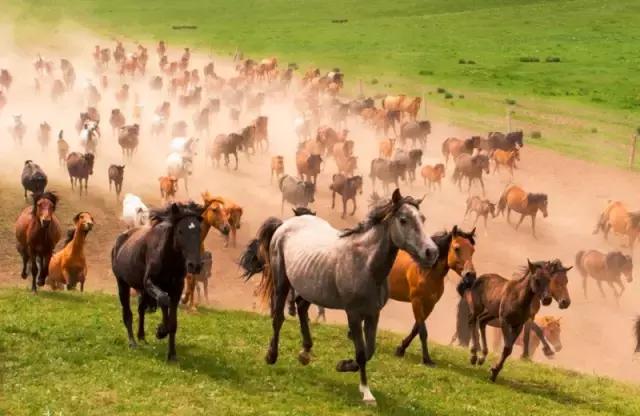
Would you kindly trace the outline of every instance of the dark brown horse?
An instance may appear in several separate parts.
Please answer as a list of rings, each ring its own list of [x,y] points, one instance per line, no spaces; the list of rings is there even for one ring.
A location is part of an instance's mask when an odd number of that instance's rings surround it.
[[[510,185],[505,190],[500,198],[498,205],[498,214],[504,214],[505,208],[507,211],[507,220],[510,224],[510,214],[512,210],[521,214],[521,218],[515,228],[517,230],[523,221],[525,217],[530,216],[532,223],[532,233],[535,239],[536,236],[535,223],[537,212],[541,211],[545,219],[548,215],[547,209],[548,205],[548,198],[546,194],[542,193],[527,193],[521,188],[515,185]]]
[[[452,180],[457,183],[460,190],[462,190],[462,181],[465,176],[468,180],[468,190],[470,193],[472,182],[475,180],[479,180],[482,190],[484,196],[485,192],[485,188],[483,178],[483,172],[489,175],[489,160],[487,156],[482,154],[471,155],[464,153],[455,158],[455,169],[452,176]]]
[[[72,152],[67,156],[66,163],[70,179],[72,190],[75,189],[75,185],[78,184],[80,196],[82,193],[83,185],[82,183],[84,179],[84,189],[86,194],[88,190],[88,177],[93,174],[93,167],[95,158],[92,153],[81,154],[76,152]]]
[[[583,288],[585,299],[587,298],[587,278],[590,276],[596,281],[603,299],[605,294],[602,288],[602,283],[606,282],[613,292],[617,303],[625,289],[621,276],[624,275],[628,283],[632,282],[633,263],[631,255],[626,255],[619,251],[610,252],[605,254],[596,250],[588,250],[586,251],[579,251],[576,256],[575,264],[577,269],[583,277]],[[619,285],[620,290],[618,293],[614,284]]]
[[[125,165],[112,165],[108,168],[109,188],[111,192],[112,182],[114,186],[117,197],[118,199],[122,190],[122,186],[124,177],[124,171]]]
[[[512,352],[514,343],[522,331],[524,325],[531,317],[531,308],[536,299],[540,299],[543,305],[549,305],[552,300],[549,290],[549,286],[553,269],[550,262],[538,262],[532,263],[528,261],[528,272],[520,279],[510,281],[496,274],[484,274],[471,284],[464,282],[460,284],[459,289],[467,303],[471,312],[469,322],[472,338],[471,356],[470,361],[472,365],[482,365],[486,359],[488,352],[486,333],[486,327],[491,321],[499,320],[504,340],[504,346],[500,360],[491,370],[491,381],[495,381],[505,362]],[[477,355],[480,348],[478,328],[482,343],[482,354],[479,359]]]
[[[38,286],[44,285],[48,272],[49,263],[55,247],[61,237],[61,229],[60,224],[55,214],[58,198],[54,193],[47,192],[33,196],[33,206],[24,209],[16,221],[15,226],[15,232],[17,243],[16,247],[23,261],[21,277],[27,279],[27,265],[30,264],[31,273],[33,278],[31,291],[37,292],[36,281]]]
[[[335,198],[336,194],[342,195],[343,209],[341,218],[345,219],[347,208],[347,202],[352,199],[353,203],[353,209],[350,215],[353,216],[357,208],[356,197],[357,193],[363,194],[363,180],[361,176],[346,177],[345,175],[339,174],[335,174],[332,179],[332,183],[329,188],[332,192],[332,209],[335,209]]]

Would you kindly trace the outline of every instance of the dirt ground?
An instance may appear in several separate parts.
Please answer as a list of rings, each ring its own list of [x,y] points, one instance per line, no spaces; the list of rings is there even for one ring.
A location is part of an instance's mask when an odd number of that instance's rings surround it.
[[[27,286],[19,277],[19,259],[13,245],[12,224],[22,200],[21,190],[16,186],[25,158],[37,161],[51,177],[51,189],[60,190],[62,223],[69,225],[72,213],[82,210],[91,211],[98,224],[90,236],[87,249],[90,269],[87,286],[89,290],[115,292],[115,282],[110,270],[109,254],[114,237],[124,228],[119,219],[121,207],[114,194],[108,194],[107,169],[110,164],[123,162],[120,149],[108,126],[109,113],[116,105],[114,95],[121,79],[109,71],[110,87],[103,92],[99,108],[103,121],[103,133],[89,190],[90,196],[81,198],[70,193],[66,170],[57,165],[55,139],[61,128],[73,151],[79,149],[79,139],[73,126],[84,107],[81,85],[91,78],[97,84],[91,56],[94,44],[113,47],[113,42],[97,38],[89,33],[75,34],[62,48],[39,50],[43,56],[58,63],[61,57],[70,58],[78,74],[76,90],[54,105],[49,99],[50,81],[43,81],[41,96],[34,92],[34,56],[13,48],[9,29],[0,30],[0,68],[8,68],[14,76],[14,83],[8,94],[8,104],[0,114],[0,172],[3,197],[0,212],[6,225],[0,232],[0,280],[3,285]],[[559,257],[566,264],[572,264],[576,251],[591,248],[603,250],[623,249],[622,240],[614,237],[608,242],[591,234],[597,216],[608,200],[624,200],[631,208],[640,206],[637,190],[640,185],[640,177],[627,172],[566,158],[525,144],[513,181],[505,173],[487,177],[487,197],[496,202],[503,188],[512,181],[533,192],[546,192],[549,196],[549,218],[538,220],[538,239],[532,238],[529,220],[517,232],[502,218],[491,219],[487,233],[480,225],[475,264],[478,273],[494,272],[509,276],[528,259],[537,260]],[[261,113],[269,117],[270,151],[248,159],[241,154],[239,171],[214,168],[205,158],[202,142],[189,183],[189,196],[181,182],[180,197],[199,199],[199,193],[205,190],[231,198],[244,207],[243,225],[239,232],[239,248],[223,249],[221,236],[212,230],[205,244],[215,257],[210,288],[210,305],[215,308],[254,309],[253,282],[246,283],[240,279],[236,262],[241,249],[268,215],[280,216],[280,194],[275,183],[269,183],[270,155],[284,155],[286,172],[295,173],[294,158],[297,140],[292,126],[296,115],[291,96],[267,101]],[[638,282],[629,284],[618,306],[606,287],[604,299],[591,280],[588,299],[583,293],[582,278],[573,269],[570,273],[571,308],[560,312],[555,304],[542,310],[543,314],[562,316],[562,337],[564,348],[552,361],[538,355],[535,359],[549,364],[626,380],[640,381],[640,364],[633,361],[632,320],[638,312]],[[148,134],[152,111],[167,94],[150,92],[146,78],[129,82],[143,105],[141,144],[132,162],[126,162],[124,191],[138,194],[150,205],[159,204],[158,177],[164,174],[170,136],[155,140]],[[327,162],[318,182],[318,193],[313,208],[337,228],[350,226],[366,214],[368,196],[372,193],[368,172],[369,161],[377,155],[377,134],[354,119],[350,121],[350,137],[355,140],[360,174],[365,176],[365,189],[355,216],[342,221],[339,212],[331,209],[331,197],[328,187],[336,166],[331,159]],[[427,217],[427,230],[434,232],[457,224],[467,231],[472,227],[472,221],[463,217],[467,193],[459,191],[450,181],[451,165],[441,190],[428,194],[421,208]],[[428,320],[430,340],[447,344],[454,331],[456,295],[453,284],[449,284],[443,297]],[[432,120],[432,129],[423,163],[441,162],[440,142],[448,137],[467,137],[473,133],[449,124],[446,120]],[[390,301],[382,312],[381,327],[404,333],[413,325],[410,305]],[[12,122],[11,114],[21,113],[27,126],[27,136],[22,147],[15,146],[6,130]],[[37,124],[46,120],[53,126],[53,138],[48,150],[43,153],[36,142]],[[233,130],[224,108],[213,127],[210,137]],[[184,111],[173,105],[171,121],[184,120],[191,124],[194,110]],[[428,193],[420,180],[413,185],[403,184],[401,191],[419,196]],[[147,77],[159,73],[154,45],[148,45],[150,54]],[[215,57],[217,73],[226,78],[232,73],[230,63]],[[209,58],[195,52],[192,66],[200,69]],[[345,322],[342,311],[328,311],[329,321]],[[248,123],[255,115],[243,114],[240,125]],[[133,108],[131,99],[124,112],[129,120]],[[178,59],[178,50],[171,50],[171,58]],[[472,194],[479,194],[481,189],[473,187]],[[284,216],[292,214],[286,206]],[[458,277],[450,274],[451,283]]]

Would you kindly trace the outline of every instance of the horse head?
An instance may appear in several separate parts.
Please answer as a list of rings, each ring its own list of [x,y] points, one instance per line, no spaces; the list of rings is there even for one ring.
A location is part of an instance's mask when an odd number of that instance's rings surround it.
[[[612,272],[616,273],[620,273],[624,275],[629,283],[633,281],[633,263],[631,255],[626,255],[619,251],[607,253],[606,260],[606,264],[607,268]]]
[[[449,268],[457,272],[467,284],[471,283],[475,281],[476,275],[475,267],[472,260],[473,255],[475,252],[475,227],[471,232],[467,233],[454,226],[452,230],[449,234],[449,246],[447,249],[447,263]],[[440,246],[438,250],[443,250]],[[440,255],[445,254],[441,252]]]
[[[573,266],[569,267],[565,267],[559,259],[556,259],[551,262],[553,268],[552,273],[552,277],[550,283],[550,290],[551,296],[555,299],[558,304],[560,309],[565,309],[569,307],[571,303],[568,287],[567,288],[568,282],[567,272],[572,269]]]
[[[88,212],[80,212],[74,216],[73,221],[75,226],[79,228],[86,233],[92,230],[95,223],[92,215]]]
[[[422,225],[426,218],[420,213],[419,208],[422,199],[418,200],[411,197],[403,197],[398,188],[393,192],[391,200],[385,204],[374,208],[374,216],[382,215],[379,221],[388,221],[389,231],[392,243],[398,248],[407,252],[420,264],[425,267],[432,267],[438,259],[439,251],[434,241],[424,231]]]
[[[542,261],[544,262],[531,262],[527,258],[527,273],[529,280],[529,286],[533,293],[539,296],[543,305],[547,306],[551,304],[552,298],[550,291],[550,283],[552,272],[552,267],[550,262]]]
[[[43,228],[47,228],[51,222],[58,202],[58,197],[54,193],[48,192],[47,192],[33,196],[33,208],[32,213],[34,217],[38,220],[40,224]]]
[[[200,273],[202,267],[201,252],[201,224],[203,211],[203,207],[194,203],[184,204],[180,204],[172,203],[168,209],[168,218],[173,227],[173,246],[174,250],[180,253],[184,259],[187,273],[196,274]]]
[[[223,199],[219,197],[212,197],[207,190],[201,194],[204,202],[204,211],[202,215],[202,218],[207,225],[215,228],[225,236],[229,234],[230,230],[230,225],[229,223],[230,215],[229,211],[225,208]]]

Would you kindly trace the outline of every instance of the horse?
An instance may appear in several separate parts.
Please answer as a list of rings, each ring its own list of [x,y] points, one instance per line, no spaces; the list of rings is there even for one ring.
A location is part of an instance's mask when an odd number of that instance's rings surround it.
[[[258,147],[264,152],[269,149],[268,126],[268,117],[264,116],[260,116],[255,119],[253,124],[255,127],[255,139]]]
[[[127,228],[131,228],[145,226],[149,224],[149,209],[138,196],[127,192],[124,197],[122,203],[122,214],[121,218],[127,227]]]
[[[356,195],[358,193],[363,194],[363,178],[360,176],[347,177],[341,174],[335,174],[332,178],[332,183],[329,188],[332,192],[332,204],[331,208],[335,209],[335,197],[337,193],[342,196],[343,208],[341,218],[344,219],[346,215],[347,207],[347,202],[352,199],[353,203],[353,209],[350,214],[350,217],[354,215],[357,208]]]
[[[112,182],[114,186],[117,198],[119,199],[122,188],[123,181],[124,177],[124,171],[125,165],[116,165],[112,164],[108,169],[109,191],[111,191],[112,187]]]
[[[22,114],[13,115],[13,125],[9,129],[9,131],[14,140],[14,144],[22,145],[23,139],[26,133],[26,127],[22,119]]]
[[[524,147],[523,140],[523,133],[520,129],[520,131],[510,132],[506,134],[506,135],[500,132],[489,132],[488,137],[489,146],[491,150],[502,149],[500,150],[509,151],[520,148]]]
[[[84,253],[84,247],[88,233],[92,230],[95,224],[94,220],[91,214],[87,212],[80,212],[73,217],[74,228],[68,231],[67,239],[64,244],[64,248],[53,255],[49,264],[49,272],[46,282],[54,290],[61,289],[66,286],[68,290],[75,288],[78,283],[80,284],[80,291],[83,292],[88,269],[86,259]]]
[[[44,123],[40,123],[39,128],[37,139],[42,151],[44,152],[47,150],[51,137],[51,126],[46,122],[42,122]]]
[[[626,255],[619,251],[613,251],[606,254],[596,250],[578,251],[575,261],[576,267],[583,279],[583,290],[585,299],[587,299],[587,279],[589,276],[596,281],[600,292],[603,298],[606,297],[601,284],[605,281],[613,291],[617,304],[625,289],[621,276],[624,275],[628,283],[633,282],[633,261],[631,255]],[[614,284],[620,285],[620,292],[617,291]]]
[[[193,161],[191,157],[185,156],[174,152],[169,155],[166,160],[167,166],[167,176],[172,176],[178,179],[183,178],[185,186],[185,190],[188,194],[188,177],[192,175],[193,171]]]
[[[636,319],[633,326],[635,338],[636,338],[636,342],[635,353],[640,353],[640,316],[636,318]]]
[[[438,247],[424,232],[422,226],[424,218],[419,211],[420,200],[402,196],[397,188],[390,199],[372,209],[365,220],[355,227],[340,232],[319,217],[307,215],[293,217],[284,221],[273,217],[268,218],[259,229],[256,239],[251,242],[239,260],[245,279],[262,272],[262,279],[259,292],[271,305],[273,335],[266,357],[267,364],[275,364],[277,360],[280,331],[284,320],[284,309],[290,289],[295,291],[303,348],[298,357],[303,366],[310,362],[312,343],[309,327],[308,310],[311,303],[324,307],[346,310],[351,337],[355,348],[355,359],[341,360],[336,367],[339,372],[360,372],[360,389],[365,403],[375,404],[375,399],[368,386],[366,363],[373,357],[380,311],[388,299],[388,286],[387,277],[399,250],[407,251],[421,266],[432,267],[438,256]]]
[[[420,145],[421,147],[425,147],[427,143],[427,138],[431,131],[431,122],[424,120],[426,121],[408,121],[403,123],[400,127],[400,139],[403,146],[407,139],[412,139],[412,146],[415,147],[416,145],[416,140]]]
[[[174,199],[178,189],[178,179],[172,176],[163,176],[158,178],[160,187],[161,198],[167,201]]]
[[[506,360],[510,356],[515,342],[522,331],[524,325],[531,317],[531,306],[538,297],[544,305],[549,305],[552,300],[549,290],[552,268],[550,262],[538,262],[532,263],[527,259],[528,271],[521,279],[510,281],[497,274],[486,274],[479,277],[473,282],[461,282],[458,288],[468,305],[470,312],[469,327],[472,334],[472,344],[470,361],[472,365],[482,365],[486,359],[488,352],[486,337],[486,327],[489,322],[497,319],[500,323],[504,340],[504,345],[499,362],[491,368],[490,381],[495,382]],[[479,327],[482,344],[482,355],[478,358],[477,353],[480,347],[478,333]]]
[[[497,210],[497,214],[504,214],[505,208],[507,211],[507,220],[511,225],[510,214],[512,210],[521,214],[521,218],[515,228],[517,230],[526,216],[530,216],[532,223],[532,235],[537,239],[535,225],[537,212],[541,211],[545,219],[548,215],[548,196],[543,193],[526,193],[521,187],[514,185],[509,185],[503,192],[499,200]]]
[[[1,69],[0,72],[0,88],[1,86],[0,91],[7,92],[8,92],[11,85],[13,81],[13,77],[7,69]]]
[[[321,165],[323,160],[321,156],[317,154],[311,154],[305,150],[299,150],[296,154],[296,165],[299,176],[301,180],[304,180],[306,176],[307,181],[311,182],[315,185],[317,181],[317,177],[321,170]]]
[[[483,216],[485,232],[487,229],[487,220],[489,215],[491,215],[493,219],[497,216],[496,211],[496,205],[487,199],[483,199],[477,196],[471,196],[466,200],[466,205],[465,218],[470,212],[474,212],[476,215],[474,222],[474,227],[475,227],[479,218]]]
[[[441,146],[441,151],[445,160],[445,165],[448,166],[449,156],[451,156],[454,161],[460,155],[464,153],[471,155],[473,154],[474,149],[478,147],[481,138],[476,136],[463,140],[457,138],[451,137],[444,140]]]
[[[434,265],[428,268],[422,267],[412,259],[410,255],[403,251],[399,252],[389,274],[389,297],[397,301],[411,303],[415,321],[411,332],[396,349],[396,356],[402,357],[416,335],[420,335],[422,350],[422,363],[428,366],[435,365],[429,354],[427,342],[428,333],[425,322],[442,296],[445,286],[445,278],[449,270],[453,270],[465,281],[475,281],[476,274],[472,259],[475,251],[475,227],[469,234],[455,227],[449,232],[443,232],[430,236],[438,248],[439,255]]]
[[[121,146],[123,158],[126,159],[131,160],[136,149],[139,143],[139,137],[140,127],[137,123],[132,125],[126,125],[122,127],[118,130],[118,144]]]
[[[445,175],[445,167],[443,163],[439,163],[435,165],[425,165],[421,170],[421,175],[423,178],[425,186],[428,184],[428,190],[431,191],[432,187],[435,188],[436,183],[441,191],[442,187],[441,182]]]
[[[241,219],[243,212],[242,208],[231,200],[220,196],[213,196],[205,191],[202,195],[206,210],[203,216],[205,226],[209,225],[218,229],[223,234],[225,241],[225,247],[228,247],[231,236],[232,247],[236,247],[236,234],[241,225]],[[216,217],[211,216],[207,217],[210,212],[214,213]]]
[[[284,175],[284,158],[281,154],[276,156],[271,157],[271,169],[270,182],[274,181],[273,180],[274,174],[275,176],[277,181],[278,180]]]
[[[22,279],[27,279],[27,265],[30,264],[32,279],[32,285],[31,289],[33,293],[37,293],[36,282],[38,286],[43,286],[48,273],[48,266],[55,247],[61,237],[61,227],[55,212],[59,198],[53,193],[47,192],[34,195],[32,207],[25,207],[15,222],[16,248],[21,256],[23,263],[21,275]]]
[[[98,122],[89,121],[84,123],[84,125],[80,133],[80,137],[81,145],[84,147],[85,153],[91,153],[95,155],[97,150],[98,141],[100,137]]]
[[[195,310],[195,294],[197,291],[199,304],[201,301],[201,292],[199,283],[201,284],[204,295],[205,302],[209,302],[208,293],[208,282],[211,276],[213,258],[211,251],[204,251],[202,254],[202,268],[200,273],[191,275],[192,274],[187,274],[185,281],[185,291],[181,299],[181,303],[188,306],[190,310]],[[193,288],[189,289],[191,285]]]
[[[392,111],[399,111],[407,114],[411,120],[415,121],[422,101],[421,97],[409,97],[405,95],[400,95],[396,96],[386,96],[382,101],[382,105],[385,110]]]
[[[233,155],[235,159],[235,166],[234,170],[238,170],[238,158],[237,151],[243,149],[244,141],[244,137],[241,135],[236,133],[232,133],[228,135],[222,134],[216,136],[210,146],[209,153],[211,160],[216,162],[217,167],[219,167],[220,161],[220,155],[224,156],[225,167],[229,167],[229,155]]]
[[[23,170],[21,176],[21,182],[24,189],[24,194],[25,202],[27,199],[27,191],[31,192],[34,195],[43,193],[47,185],[48,181],[47,175],[45,173],[39,165],[28,159],[24,164]]]
[[[125,116],[123,114],[120,109],[112,109],[110,117],[109,122],[112,128],[112,133],[114,137],[115,137],[119,129],[125,126],[126,122]]]
[[[630,212],[621,201],[609,201],[608,205],[601,214],[593,234],[596,234],[602,230],[606,241],[608,238],[609,233],[612,229],[616,234],[628,236],[630,249],[633,250],[635,242],[640,232],[640,212]]]
[[[481,154],[471,155],[464,153],[455,158],[455,169],[452,176],[452,180],[458,183],[459,190],[462,190],[462,181],[465,176],[468,180],[468,193],[471,189],[472,182],[477,179],[480,183],[483,195],[485,195],[485,188],[483,178],[483,172],[489,174],[490,165],[488,156]]]
[[[393,150],[395,145],[396,139],[390,138],[385,138],[387,139],[383,139],[378,143],[379,149],[379,158],[390,159],[393,153]]]
[[[378,158],[371,161],[370,172],[369,176],[372,182],[373,189],[375,192],[375,183],[377,178],[382,182],[384,191],[386,194],[388,192],[390,183],[394,183],[396,187],[399,187],[399,178],[405,179],[406,175],[406,166],[400,161],[394,161]]]
[[[540,344],[540,339],[547,340],[553,347],[553,352],[558,352],[562,350],[561,333],[561,328],[560,324],[561,318],[546,315],[544,316],[536,317],[534,323],[539,327],[542,332],[542,338],[535,337],[530,339],[527,345],[525,345],[524,336],[522,333],[516,340],[515,344],[529,351],[529,355],[533,356],[537,350]],[[501,333],[499,328],[494,328],[495,332],[493,348],[494,351],[498,351],[502,344],[500,337]],[[552,355],[545,354],[549,359]]]
[[[413,183],[416,177],[415,172],[418,166],[422,165],[422,161],[423,151],[420,149],[413,149],[408,152],[401,149],[397,149],[393,160],[398,162],[402,164],[405,168],[405,172],[407,173],[409,183]]]
[[[494,169],[494,173],[498,172],[501,165],[508,168],[510,173],[511,177],[513,177],[513,171],[516,166],[516,161],[520,161],[519,151],[517,148],[512,150],[508,151],[497,149],[493,152],[491,157],[495,163]]]
[[[571,303],[571,299],[568,288],[568,278],[567,273],[573,267],[565,267],[559,259],[555,259],[549,262],[551,270],[551,279],[549,285],[549,292],[552,298],[557,302],[558,306],[561,310],[569,307]],[[529,356],[530,332],[533,331],[537,338],[543,346],[543,350],[546,356],[551,357],[554,353],[544,335],[542,328],[536,323],[535,318],[541,307],[542,303],[541,297],[536,295],[531,302],[530,315],[530,319],[524,324],[522,336],[524,340],[522,358],[526,360]],[[469,326],[469,320],[470,314],[469,305],[464,297],[461,297],[457,306],[456,331],[451,341],[452,344],[457,338],[461,346],[468,347],[471,339],[471,332]],[[529,270],[528,266],[520,268],[519,273],[513,276],[518,279],[528,274]],[[497,318],[488,323],[489,326],[500,328],[501,323]]]
[[[315,192],[316,188],[314,184],[311,182],[299,180],[289,175],[283,175],[279,181],[279,188],[282,194],[281,207],[281,214],[284,210],[284,203],[286,201],[293,205],[306,208],[309,203],[313,203],[315,200]]]
[[[162,209],[151,211],[151,225],[128,230],[117,237],[111,253],[112,270],[116,278],[124,325],[127,331],[130,349],[137,346],[132,330],[133,318],[130,306],[131,287],[140,293],[138,308],[139,322],[137,336],[139,341],[145,341],[144,315],[147,310],[153,310],[159,305],[162,311],[162,321],[156,331],[156,338],[161,339],[169,335],[167,361],[173,361],[177,359],[175,344],[178,305],[183,288],[186,273],[199,273],[202,265],[200,244],[202,207],[192,202],[187,204],[171,204]]]
[[[83,186],[82,182],[84,179],[84,185],[85,195],[88,191],[88,177],[93,174],[93,170],[95,158],[93,153],[80,154],[82,153],[72,152],[67,157],[66,164],[69,175],[72,190],[75,189],[76,183],[78,186],[80,195],[82,195]]]
[[[57,142],[57,146],[58,160],[60,166],[64,166],[65,165],[69,150],[69,146],[68,144],[64,139],[63,135],[63,131],[62,129],[59,133]]]

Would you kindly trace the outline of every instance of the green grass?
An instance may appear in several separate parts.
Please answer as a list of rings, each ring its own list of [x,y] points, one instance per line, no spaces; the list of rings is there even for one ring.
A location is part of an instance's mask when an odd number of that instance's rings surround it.
[[[640,63],[636,48],[640,33],[640,3],[635,0],[608,2],[596,0],[400,0],[392,2],[380,0],[236,0],[132,1],[124,0],[28,0],[24,1],[0,0],[11,13],[18,39],[29,45],[35,40],[50,39],[56,32],[69,33],[68,18],[113,37],[127,36],[136,39],[164,39],[175,45],[182,44],[196,46],[200,51],[230,54],[237,48],[256,57],[276,55],[284,62],[297,62],[303,69],[314,63],[326,69],[338,66],[346,72],[351,91],[357,91],[358,79],[362,79],[366,93],[388,92],[427,93],[429,118],[447,119],[481,131],[505,129],[505,98],[514,99],[518,102],[513,118],[515,128],[544,131],[544,138],[534,144],[575,157],[617,166],[626,166],[629,137],[639,123],[636,113],[640,106],[640,78],[636,76]],[[450,99],[435,93],[436,87],[444,87],[453,95]],[[172,25],[197,25],[197,30],[173,30]],[[600,134],[590,133],[596,127]]]
[[[296,321],[289,319],[284,325],[279,362],[274,366],[266,366],[263,357],[270,333],[270,323],[267,317],[250,313],[201,310],[196,315],[181,313],[177,340],[179,363],[165,363],[166,341],[153,340],[135,350],[128,350],[117,298],[109,295],[42,292],[35,297],[23,290],[0,290],[0,414],[14,415],[61,414],[101,414],[190,415],[194,414],[237,415],[324,415],[333,414],[356,415],[388,414],[399,415],[512,415],[516,414],[575,415],[637,415],[640,411],[640,389],[610,380],[510,360],[496,385],[488,382],[488,368],[474,369],[467,362],[467,354],[461,350],[433,345],[433,354],[439,366],[432,370],[420,365],[416,345],[404,360],[391,355],[399,337],[385,332],[380,335],[378,352],[369,366],[372,389],[379,402],[378,410],[362,406],[357,389],[357,374],[338,374],[334,369],[337,359],[352,356],[352,349],[342,326],[313,325],[315,358],[308,367],[301,367],[295,359],[300,343]],[[159,317],[158,313],[149,317],[147,330],[151,335]]]

